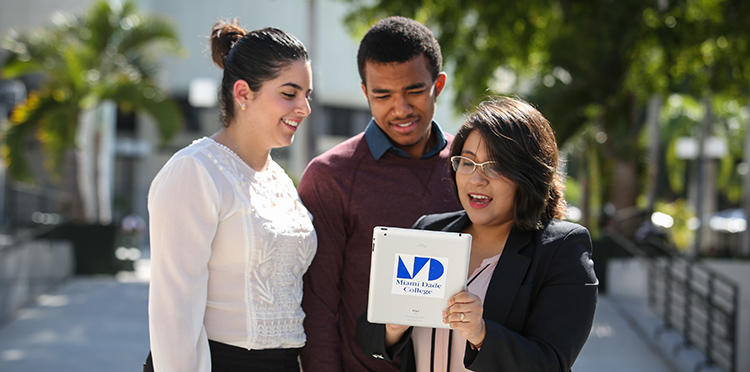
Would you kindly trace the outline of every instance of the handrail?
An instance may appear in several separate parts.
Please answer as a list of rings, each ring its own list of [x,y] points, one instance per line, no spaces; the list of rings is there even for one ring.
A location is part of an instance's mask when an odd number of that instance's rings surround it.
[[[696,367],[696,371],[709,366],[715,366],[729,372],[737,372],[737,319],[739,303],[739,287],[733,280],[709,267],[697,259],[690,259],[669,253],[671,250],[661,241],[646,240],[640,243],[635,243],[616,231],[607,231],[607,236],[630,255],[646,262],[649,268],[648,289],[648,303],[650,308],[662,318],[663,324],[662,330],[672,330],[680,334],[685,341],[680,347],[693,347],[702,352],[705,358],[704,362]],[[654,249],[659,250],[659,255],[647,254]],[[674,352],[681,352],[679,347]]]

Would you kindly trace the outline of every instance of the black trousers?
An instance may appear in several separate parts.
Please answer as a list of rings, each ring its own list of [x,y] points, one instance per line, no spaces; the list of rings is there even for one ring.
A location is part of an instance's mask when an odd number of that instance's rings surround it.
[[[211,354],[211,358],[212,372],[299,372],[300,370],[298,362],[299,348],[285,349],[249,350],[215,341],[209,340],[209,346]],[[149,353],[143,368],[143,372],[154,372],[151,353]]]

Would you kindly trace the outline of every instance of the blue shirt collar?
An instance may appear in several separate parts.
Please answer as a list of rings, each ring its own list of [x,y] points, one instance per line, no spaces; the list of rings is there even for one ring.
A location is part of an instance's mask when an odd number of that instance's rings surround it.
[[[371,153],[375,160],[378,160],[388,151],[405,158],[410,158],[406,152],[394,146],[391,142],[389,138],[385,133],[375,122],[373,117],[366,128],[364,136]],[[435,134],[437,139],[433,148],[422,156],[421,159],[429,158],[437,154],[447,146],[448,141],[437,122],[433,120],[432,125],[431,132]]]

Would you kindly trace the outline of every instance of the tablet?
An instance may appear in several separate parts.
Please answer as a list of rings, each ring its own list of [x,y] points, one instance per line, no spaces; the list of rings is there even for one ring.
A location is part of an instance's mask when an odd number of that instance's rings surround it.
[[[449,324],[442,323],[442,313],[447,306],[448,299],[457,293],[466,289],[472,237],[465,233],[445,232],[377,226],[373,231],[373,239],[367,312],[367,320],[372,323],[394,324],[435,328],[449,328]]]

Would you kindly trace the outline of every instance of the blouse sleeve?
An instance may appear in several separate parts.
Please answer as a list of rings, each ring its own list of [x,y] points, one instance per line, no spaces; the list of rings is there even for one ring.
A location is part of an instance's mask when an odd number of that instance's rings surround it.
[[[149,321],[150,341],[155,371],[210,371],[211,366],[207,335],[203,321],[207,297],[208,263],[211,252],[211,244],[217,229],[219,208],[217,189],[208,171],[194,158],[185,157],[172,160],[161,170],[152,183],[148,198],[151,256],[151,274],[149,298]]]

